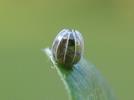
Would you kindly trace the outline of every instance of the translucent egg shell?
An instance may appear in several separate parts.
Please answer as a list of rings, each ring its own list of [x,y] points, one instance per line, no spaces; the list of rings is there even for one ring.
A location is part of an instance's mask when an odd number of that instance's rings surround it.
[[[52,47],[52,52],[54,60],[59,64],[61,64],[69,67],[73,65],[74,64],[75,64],[80,61],[82,54],[83,56],[84,44],[83,38],[81,34],[81,33],[76,30],[70,29],[72,30],[68,29],[62,29],[64,30],[60,31],[53,42]]]

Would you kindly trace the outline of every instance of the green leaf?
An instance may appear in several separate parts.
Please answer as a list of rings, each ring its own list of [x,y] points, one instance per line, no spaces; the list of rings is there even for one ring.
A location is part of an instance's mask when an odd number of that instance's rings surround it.
[[[57,70],[58,74],[63,82],[67,91],[69,95],[69,100],[115,100],[115,97],[111,89],[105,80],[101,75],[94,65],[93,65],[85,60],[83,57],[78,64],[74,65],[72,69],[65,69],[64,66],[61,66],[57,64],[56,63],[53,59],[51,50],[48,48],[47,48],[43,50],[47,55],[53,64],[54,68]]]

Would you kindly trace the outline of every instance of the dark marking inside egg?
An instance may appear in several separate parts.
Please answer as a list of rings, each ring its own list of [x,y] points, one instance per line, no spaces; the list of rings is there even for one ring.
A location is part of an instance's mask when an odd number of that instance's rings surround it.
[[[64,64],[65,62],[64,61],[64,57],[66,49],[66,47],[67,39],[62,39],[60,42],[60,43],[57,49],[57,59],[60,64]]]
[[[73,61],[75,53],[75,40],[73,39],[69,39],[68,45],[67,48],[68,46],[67,51],[65,57],[65,65],[69,66],[73,64]]]

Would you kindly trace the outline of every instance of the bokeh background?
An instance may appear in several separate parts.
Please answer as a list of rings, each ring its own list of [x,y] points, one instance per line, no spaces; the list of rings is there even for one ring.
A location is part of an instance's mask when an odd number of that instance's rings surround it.
[[[97,67],[105,78],[107,79],[110,85],[113,89],[119,100],[134,100],[134,39],[134,0],[0,0],[0,100],[69,100],[66,92],[64,86],[59,78],[56,71],[50,68],[50,62],[45,55],[40,49],[51,46],[52,42],[54,38],[61,29],[66,28],[73,28],[79,30],[83,35],[85,42],[85,57]]]

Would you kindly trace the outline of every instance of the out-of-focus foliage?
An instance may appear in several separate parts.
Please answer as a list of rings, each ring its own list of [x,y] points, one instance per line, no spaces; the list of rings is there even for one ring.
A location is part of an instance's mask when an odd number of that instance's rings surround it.
[[[41,52],[41,48],[46,48],[44,47],[50,46],[54,38],[61,29],[66,28],[72,28],[77,29],[81,32],[84,37],[85,43],[85,52],[86,58],[96,65],[96,66],[106,78],[115,91],[115,93],[119,98],[119,100],[134,100],[133,94],[134,86],[133,88],[134,81],[133,74],[134,66],[133,60],[134,56],[134,45],[133,47],[134,39],[134,4],[133,0],[0,0],[0,100],[67,100],[67,94],[62,83],[57,75],[57,73],[55,70],[51,70],[48,66],[49,61],[46,61],[45,55]]]

